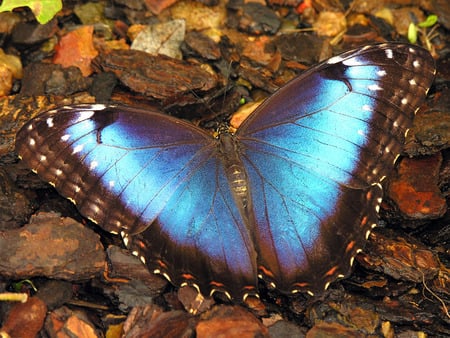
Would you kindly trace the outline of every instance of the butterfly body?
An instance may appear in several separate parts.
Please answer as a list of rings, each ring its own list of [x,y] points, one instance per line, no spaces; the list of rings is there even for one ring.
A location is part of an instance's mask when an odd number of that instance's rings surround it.
[[[186,122],[163,114],[154,109],[145,110],[113,105],[83,105],[64,107],[44,113],[26,124],[17,135],[16,148],[23,160],[45,180],[53,184],[60,193],[75,202],[81,213],[109,231],[122,234],[128,247],[146,263],[150,270],[164,275],[176,285],[194,284],[203,293],[224,292],[231,297],[241,298],[257,293],[258,277],[262,277],[270,286],[289,293],[301,291],[320,292],[337,278],[348,274],[353,258],[363,246],[370,231],[375,224],[382,195],[381,181],[391,171],[403,145],[404,138],[416,109],[424,99],[433,79],[435,69],[431,56],[422,48],[401,44],[389,43],[364,48],[337,56],[313,68],[286,85],[265,102],[245,121],[235,134],[223,133],[217,138]]]

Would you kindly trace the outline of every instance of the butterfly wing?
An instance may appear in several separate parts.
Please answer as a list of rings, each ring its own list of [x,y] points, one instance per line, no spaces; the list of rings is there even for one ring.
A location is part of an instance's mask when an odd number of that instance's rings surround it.
[[[26,163],[45,180],[55,186],[59,193],[73,201],[81,213],[107,230],[116,233],[121,233],[129,247],[146,262],[151,270],[163,274],[179,286],[185,282],[199,286],[204,293],[214,290],[225,290],[222,284],[256,285],[256,261],[254,248],[234,203],[221,163],[216,154],[217,140],[191,124],[159,113],[155,110],[143,110],[121,107],[98,105],[80,105],[61,108],[45,113],[27,123],[16,136],[16,150]]]
[[[303,290],[314,292],[320,291],[338,277],[348,273],[353,257],[363,246],[367,235],[377,220],[377,210],[381,202],[382,190],[379,182],[390,172],[403,145],[405,133],[410,126],[415,110],[423,101],[434,77],[434,62],[429,53],[417,46],[390,43],[363,48],[337,56],[311,69],[282,88],[268,99],[243,124],[237,134],[240,142],[243,162],[248,172],[256,220],[254,228],[259,270],[275,287],[292,292]]]

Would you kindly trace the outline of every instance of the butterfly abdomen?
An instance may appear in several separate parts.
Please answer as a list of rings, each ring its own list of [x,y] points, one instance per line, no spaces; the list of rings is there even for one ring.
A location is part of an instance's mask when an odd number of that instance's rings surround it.
[[[247,214],[249,205],[250,198],[248,184],[248,176],[239,155],[238,146],[234,138],[231,134],[225,133],[220,136],[220,151],[223,156],[222,158],[224,163],[225,173],[228,179],[229,185],[236,202],[240,206],[241,212]],[[241,215],[247,218],[248,218],[248,215]]]

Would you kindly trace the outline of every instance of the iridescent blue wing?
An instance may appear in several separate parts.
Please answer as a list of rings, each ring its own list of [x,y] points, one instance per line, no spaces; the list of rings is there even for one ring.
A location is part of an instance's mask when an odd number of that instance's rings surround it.
[[[258,267],[263,276],[279,289],[290,292],[305,290],[312,292],[320,291],[336,278],[347,274],[354,256],[363,246],[370,230],[377,222],[377,210],[381,202],[382,190],[380,183],[393,167],[395,160],[402,149],[405,133],[410,126],[415,111],[423,101],[434,78],[434,61],[427,51],[411,45],[389,43],[364,48],[337,56],[311,69],[282,88],[261,105],[243,124],[237,132],[243,160],[248,173],[256,221],[254,228],[255,244],[258,255]]]
[[[74,202],[82,214],[109,231],[122,234],[126,243],[154,271],[163,274],[178,285],[185,282],[199,286],[204,294],[213,290],[228,290],[222,286],[236,284],[238,288],[256,285],[256,261],[254,248],[242,219],[232,199],[232,195],[217,152],[218,142],[207,133],[188,123],[151,110],[142,110],[125,107],[94,105],[80,105],[61,108],[45,113],[27,123],[16,136],[16,150],[28,166],[53,185],[61,194]],[[133,235],[144,232],[143,240],[136,241]]]

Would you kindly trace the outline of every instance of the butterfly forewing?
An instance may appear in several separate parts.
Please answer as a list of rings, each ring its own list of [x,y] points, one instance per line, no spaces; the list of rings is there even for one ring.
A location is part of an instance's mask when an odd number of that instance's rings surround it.
[[[97,105],[77,105],[47,112],[27,123],[17,135],[16,142],[17,151],[24,161],[44,179],[54,185],[61,194],[74,201],[85,216],[102,225],[105,229],[116,232],[126,229],[130,233],[142,231],[159,213],[181,181],[189,174],[189,166],[198,151],[211,141],[209,135],[189,124],[149,110],[145,111],[124,107]],[[166,129],[171,129],[174,133],[167,133]]]

